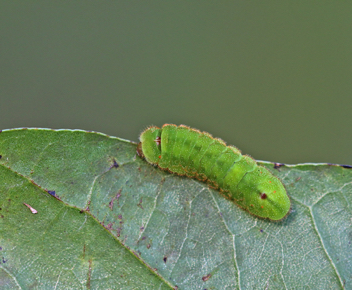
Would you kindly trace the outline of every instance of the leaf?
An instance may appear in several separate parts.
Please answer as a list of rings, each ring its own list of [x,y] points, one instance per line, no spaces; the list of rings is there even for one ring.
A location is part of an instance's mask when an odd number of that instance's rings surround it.
[[[136,156],[136,143],[96,133],[74,130],[15,129],[3,131],[0,135],[0,241],[0,289],[68,289],[171,289],[176,286],[180,289],[346,289],[352,289],[352,170],[342,166],[315,164],[288,166],[261,162],[270,170],[282,179],[292,200],[292,212],[281,223],[259,219],[247,213],[204,184],[192,179],[169,174],[151,166]],[[39,212],[34,215],[24,202]]]

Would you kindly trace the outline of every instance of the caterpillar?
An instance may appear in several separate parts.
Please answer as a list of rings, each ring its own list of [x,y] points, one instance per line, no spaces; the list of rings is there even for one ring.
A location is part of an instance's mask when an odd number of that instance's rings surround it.
[[[211,188],[215,188],[223,195],[248,212],[258,217],[276,221],[283,219],[289,213],[291,206],[290,201],[285,188],[281,181],[266,168],[257,164],[253,158],[247,155],[242,155],[240,150],[233,146],[227,146],[225,142],[218,138],[214,138],[211,134],[194,129],[184,125],[177,126],[172,124],[166,124],[161,127],[151,126],[141,133],[140,142],[137,147],[137,154],[147,162],[171,173],[197,179],[208,184]]]

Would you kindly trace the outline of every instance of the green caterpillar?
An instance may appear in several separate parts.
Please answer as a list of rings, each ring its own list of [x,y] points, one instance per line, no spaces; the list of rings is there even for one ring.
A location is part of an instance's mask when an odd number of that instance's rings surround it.
[[[217,189],[227,198],[233,201],[239,206],[256,216],[276,221],[284,218],[290,211],[290,200],[281,181],[264,167],[257,165],[254,159],[247,155],[243,155],[235,146],[227,146],[223,140],[213,137],[208,133],[197,130],[184,125],[177,126],[172,124],[165,124],[161,129],[153,125],[140,134],[140,142],[137,148],[137,154],[148,162],[172,173],[197,179],[208,183],[210,187]]]

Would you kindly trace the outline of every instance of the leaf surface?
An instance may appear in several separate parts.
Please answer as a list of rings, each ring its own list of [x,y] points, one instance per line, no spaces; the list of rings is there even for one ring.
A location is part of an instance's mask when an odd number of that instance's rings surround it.
[[[344,167],[318,164],[307,164],[288,166],[261,162],[282,180],[292,201],[292,211],[285,220],[277,222],[259,219],[244,211],[205,184],[193,179],[169,174],[151,166],[136,156],[136,143],[96,133],[75,130],[14,129],[0,132],[0,241],[0,289],[66,289],[171,289],[176,286],[180,289],[248,289],[352,289],[352,170]],[[38,213],[34,215],[24,203],[34,208]]]

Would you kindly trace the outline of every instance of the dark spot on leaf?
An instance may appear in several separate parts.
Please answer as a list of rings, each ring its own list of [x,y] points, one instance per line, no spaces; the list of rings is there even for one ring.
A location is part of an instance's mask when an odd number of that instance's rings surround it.
[[[261,199],[266,199],[267,198],[267,194],[266,193],[262,193],[261,195]]]
[[[121,228],[117,228],[117,237],[120,237]]]
[[[142,240],[145,240],[147,238],[144,236],[143,235]]]
[[[147,246],[147,249],[150,249],[151,245],[149,243]]]
[[[351,165],[339,165],[342,167],[347,169],[351,169],[352,167]],[[0,154],[0,156],[1,156],[1,155]]]
[[[0,250],[2,250],[2,247],[0,247]]]
[[[141,228],[140,226],[140,231],[143,231],[144,229],[143,225]]]
[[[142,205],[142,197],[137,205],[139,207],[142,209],[144,209]]]
[[[280,163],[274,163],[274,167],[275,169],[279,169],[281,167],[285,165],[286,164]]]
[[[109,230],[113,229],[112,228],[113,223],[110,223],[107,225],[107,229]]]
[[[163,259],[164,263],[168,262],[167,261],[167,259],[166,255]]]
[[[110,210],[113,210],[113,204],[114,198],[109,202],[109,206]]]
[[[0,155],[0,160],[2,157],[2,155]]]
[[[122,219],[122,215],[120,213],[118,216],[118,219],[122,220],[120,219]]]
[[[112,167],[116,168],[120,167],[119,166],[115,159],[114,158]]]
[[[53,196],[57,196],[56,195],[55,191],[48,190],[47,192],[51,195]]]
[[[203,277],[202,278],[202,279],[205,283],[208,279],[209,281],[209,279],[211,276],[211,274],[209,274]]]
[[[263,232],[263,229],[260,229],[260,232]]]
[[[108,205],[111,211],[112,210],[113,210],[114,199],[115,200],[117,200],[118,202],[120,195],[121,197],[121,193],[122,189],[121,189],[117,192],[116,196],[113,197],[109,203],[109,205]]]

